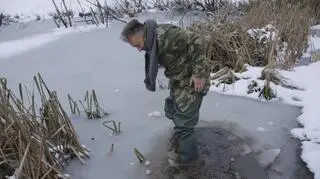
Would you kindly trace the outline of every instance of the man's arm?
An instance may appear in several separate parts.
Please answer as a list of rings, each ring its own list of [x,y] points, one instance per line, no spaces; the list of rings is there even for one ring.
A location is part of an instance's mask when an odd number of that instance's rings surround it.
[[[208,66],[206,56],[206,48],[205,42],[203,38],[196,34],[192,34],[191,37],[191,39],[189,43],[189,54],[191,58],[192,68],[192,73],[194,77],[201,78],[205,78],[207,75],[207,68]]]

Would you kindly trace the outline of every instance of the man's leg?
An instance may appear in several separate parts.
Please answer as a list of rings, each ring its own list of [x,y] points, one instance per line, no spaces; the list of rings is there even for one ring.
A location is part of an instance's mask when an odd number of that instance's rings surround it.
[[[165,103],[164,107],[165,115],[168,119],[173,120],[174,118],[174,112],[175,114],[174,105],[174,99],[172,91],[172,89],[170,89],[170,93],[168,97],[165,99]],[[174,133],[173,135],[170,139],[170,144],[169,151],[171,151],[176,152],[176,151],[178,148],[178,143],[177,138]]]
[[[195,159],[198,157],[197,148],[197,141],[194,135],[194,127],[198,124],[199,118],[199,113],[202,102],[203,97],[204,96],[200,95],[196,97],[196,98],[187,108],[186,110],[182,111],[179,108],[176,102],[176,100],[174,100],[174,108],[175,112],[173,116],[173,120],[175,125],[174,130],[175,135],[173,136],[176,136],[178,141],[178,151],[180,158],[181,162],[187,162]]]
[[[170,93],[169,95],[165,100],[164,110],[165,112],[165,116],[169,119],[173,120],[174,108],[174,101],[172,91],[172,89],[170,89]]]

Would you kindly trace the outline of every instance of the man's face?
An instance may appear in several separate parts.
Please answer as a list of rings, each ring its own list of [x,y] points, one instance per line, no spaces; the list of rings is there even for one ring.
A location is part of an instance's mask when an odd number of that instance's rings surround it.
[[[137,48],[140,52],[143,48],[144,44],[144,40],[142,34],[138,33],[133,35],[132,35],[129,37],[128,38],[129,43],[132,47]]]

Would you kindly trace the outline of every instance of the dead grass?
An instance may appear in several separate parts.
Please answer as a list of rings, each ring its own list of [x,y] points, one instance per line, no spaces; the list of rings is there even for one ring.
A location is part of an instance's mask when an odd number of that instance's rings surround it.
[[[280,1],[252,1],[250,5],[249,11],[245,15],[244,20],[249,26],[249,28],[259,28],[263,27],[268,24],[272,24],[276,28],[277,32],[277,37],[276,41],[279,48],[284,50],[284,55],[279,64],[282,68],[290,68],[303,53],[307,49],[308,45],[308,36],[310,32],[311,20],[313,15],[311,12],[310,6],[297,3],[293,3],[289,0],[284,0]],[[285,48],[284,44],[288,44]]]
[[[276,3],[272,1],[258,1],[249,2],[250,3],[247,11],[242,18],[234,18],[225,16],[230,13],[223,12],[221,16],[217,15],[215,19],[210,21],[194,23],[189,29],[196,32],[200,33],[208,38],[208,56],[212,63],[212,71],[216,72],[225,67],[227,67],[237,72],[242,70],[244,64],[248,64],[254,66],[265,66],[271,62],[276,61],[278,67],[287,69],[293,66],[298,58],[301,56],[308,46],[308,38],[311,22],[310,7],[297,4],[290,4],[288,0],[284,0],[280,3]],[[271,28],[265,28],[263,33],[269,33],[269,35],[263,34],[257,30],[265,27],[273,27]],[[248,33],[249,29],[252,33]]]
[[[38,91],[38,96],[35,91],[31,92],[20,84],[19,87],[20,94],[18,98],[11,90],[7,88],[7,83],[6,79],[1,79],[0,84],[0,174],[0,178],[13,175],[17,178],[23,178],[38,179],[43,178],[50,179],[63,178],[63,169],[73,157],[77,157],[80,161],[84,163],[82,157],[87,156],[89,151],[80,144],[75,131],[68,117],[62,107],[57,96],[56,92],[49,90],[39,73],[34,79],[34,83]],[[40,110],[38,110],[36,103],[37,96],[41,101]]]
[[[246,8],[244,15],[240,17],[227,16],[232,13],[225,12],[215,15],[215,19],[211,20],[194,23],[189,29],[203,35],[207,40],[208,44],[207,55],[212,66],[213,80],[218,81],[218,84],[223,83],[228,84],[237,81],[233,72],[240,72],[244,71],[245,64],[252,66],[265,67],[260,78],[266,82],[259,95],[268,100],[274,98],[275,94],[270,87],[271,82],[286,87],[285,79],[281,78],[275,69],[291,69],[296,62],[306,50],[308,46],[308,36],[310,33],[310,27],[314,16],[311,5],[305,2],[303,4],[287,0],[276,1],[266,0],[256,0],[250,2]]]
[[[196,23],[192,25],[189,29],[200,33],[206,36],[208,40],[208,46],[207,55],[210,60],[212,67],[212,72],[216,72],[226,67],[236,72],[240,72],[245,70],[244,67],[245,64],[249,64],[253,66],[263,66],[268,65],[269,53],[271,46],[268,39],[260,39],[260,36],[253,36],[248,33],[248,29],[244,23],[239,21],[220,24],[216,23],[216,21],[210,21],[206,23]]]

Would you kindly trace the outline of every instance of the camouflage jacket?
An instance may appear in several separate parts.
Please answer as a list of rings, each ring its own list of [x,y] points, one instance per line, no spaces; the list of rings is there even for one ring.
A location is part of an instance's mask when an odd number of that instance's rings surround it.
[[[206,95],[209,89],[210,85],[210,74],[208,62],[206,55],[206,41],[199,35],[190,31],[184,30],[179,28],[179,27],[168,24],[158,24],[156,29],[157,33],[159,63],[165,67],[165,76],[169,78],[171,84],[171,88],[174,96],[179,106],[182,111],[186,109],[194,100],[198,94],[194,91],[194,86],[189,86],[190,82],[191,76],[201,77],[205,79],[205,85],[202,95]]]

